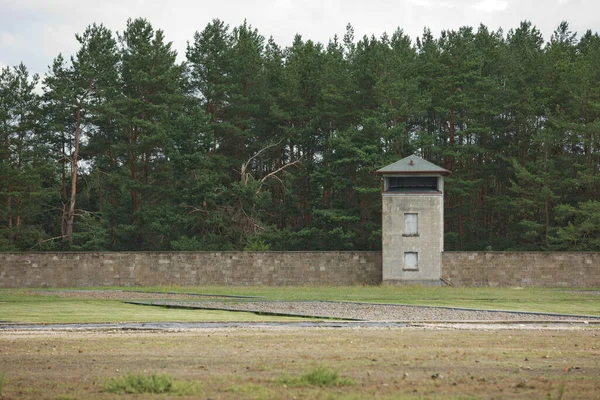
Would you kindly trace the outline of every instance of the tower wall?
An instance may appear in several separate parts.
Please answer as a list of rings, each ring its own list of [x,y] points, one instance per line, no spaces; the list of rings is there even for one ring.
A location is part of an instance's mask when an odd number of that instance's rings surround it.
[[[441,271],[441,258],[443,250],[443,193],[426,194],[394,193],[382,193],[382,237],[383,269],[382,273],[383,283],[395,283],[399,282],[440,285]],[[408,235],[405,231],[405,218],[406,213],[417,214],[417,235]],[[418,263],[417,268],[406,264],[405,260],[411,261],[417,252]],[[405,253],[414,253],[408,255],[408,260]]]

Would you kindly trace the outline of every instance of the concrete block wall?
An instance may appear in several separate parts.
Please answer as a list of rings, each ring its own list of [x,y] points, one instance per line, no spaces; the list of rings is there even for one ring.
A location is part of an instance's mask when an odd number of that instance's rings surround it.
[[[0,253],[0,288],[39,287],[133,286],[175,285],[188,286],[217,285],[338,285],[377,284],[381,282],[381,253],[377,252],[126,252],[78,253],[66,252],[62,253]]]
[[[444,252],[442,258],[442,277],[455,285],[468,287],[485,286],[560,287],[581,287],[596,288],[600,287],[600,253],[566,252]]]
[[[0,253],[0,288],[37,287],[132,286],[176,285],[187,286],[218,285],[340,285],[373,285],[382,283],[382,254],[377,252],[165,252],[143,253]],[[600,287],[600,253],[552,252],[444,252],[442,256],[442,277],[457,286],[587,287]]]

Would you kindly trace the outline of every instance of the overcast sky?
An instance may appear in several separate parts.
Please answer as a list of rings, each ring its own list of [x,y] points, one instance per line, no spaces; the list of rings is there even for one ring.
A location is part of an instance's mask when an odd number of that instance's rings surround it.
[[[0,0],[0,66],[14,65],[23,62],[31,72],[45,74],[54,57],[61,53],[68,57],[77,51],[78,45],[74,37],[92,23],[102,23],[113,31],[123,31],[128,18],[144,17],[149,20],[155,29],[162,29],[180,55],[184,55],[186,44],[196,31],[200,31],[215,17],[234,27],[246,20],[265,37],[272,36],[281,47],[290,45],[296,32],[304,38],[325,43],[335,35],[343,36],[347,22],[353,24],[356,39],[366,34],[379,36],[384,32],[393,33],[399,26],[414,40],[421,35],[424,27],[429,27],[436,38],[442,30],[457,29],[462,26],[478,27],[481,22],[493,31],[501,27],[506,31],[517,28],[521,21],[529,20],[541,31],[546,42],[562,20],[568,21],[572,31],[582,34],[587,30],[600,31],[600,0],[345,0],[90,0]]]

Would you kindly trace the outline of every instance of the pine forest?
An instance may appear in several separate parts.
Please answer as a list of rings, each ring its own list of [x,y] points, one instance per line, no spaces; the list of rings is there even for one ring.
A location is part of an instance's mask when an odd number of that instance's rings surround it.
[[[176,54],[165,33],[144,19],[130,19],[121,33],[96,23],[77,35],[78,51],[71,55],[57,55],[43,77],[30,73],[24,64],[0,69],[0,251],[152,251],[381,250],[381,183],[374,171],[413,153],[452,171],[445,184],[445,250],[600,251],[600,37],[594,32],[574,33],[564,21],[548,39],[529,21],[507,31],[491,31],[484,25],[444,31],[436,38],[427,27],[419,38],[411,38],[401,30],[378,37],[355,38],[352,26],[322,45],[297,35],[289,47],[282,47],[246,23],[235,27],[216,19],[189,39],[185,54]]]

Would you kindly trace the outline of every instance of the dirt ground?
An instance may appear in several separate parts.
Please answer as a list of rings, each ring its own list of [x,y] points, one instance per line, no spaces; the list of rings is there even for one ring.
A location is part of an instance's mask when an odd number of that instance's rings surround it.
[[[339,398],[362,399],[374,398],[535,399],[600,399],[600,330],[596,327],[555,327],[512,329],[463,329],[430,326],[399,328],[271,328],[205,329],[177,332],[96,331],[86,332],[0,332],[0,377],[5,377],[0,399],[110,399],[117,395],[102,392],[102,383],[108,378],[131,372],[168,374],[178,380],[197,383],[197,393],[176,398],[227,399],[322,399]],[[333,369],[353,381],[353,385],[329,388],[307,387],[289,387],[278,382],[282,375],[297,376],[318,366]],[[121,398],[165,398],[165,395],[122,395]]]

